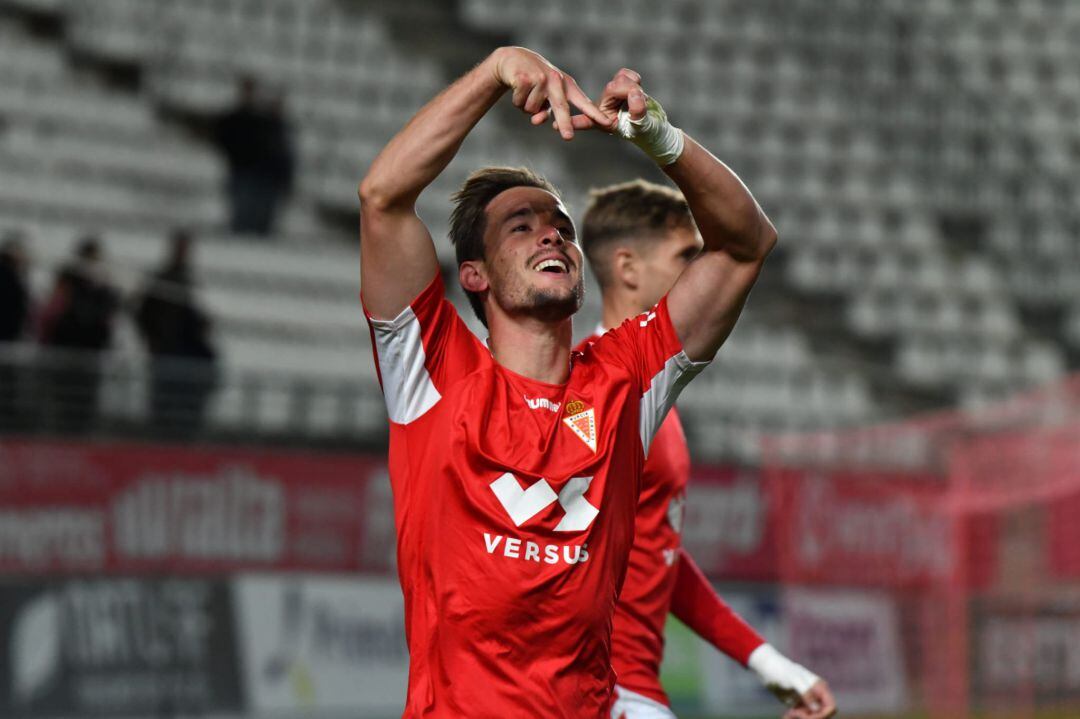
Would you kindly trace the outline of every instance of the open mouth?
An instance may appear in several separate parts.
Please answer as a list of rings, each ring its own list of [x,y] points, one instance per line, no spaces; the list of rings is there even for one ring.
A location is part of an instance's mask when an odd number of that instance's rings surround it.
[[[564,274],[569,272],[568,267],[566,262],[560,259],[550,258],[537,263],[533,268],[534,271],[551,273],[556,274]]]

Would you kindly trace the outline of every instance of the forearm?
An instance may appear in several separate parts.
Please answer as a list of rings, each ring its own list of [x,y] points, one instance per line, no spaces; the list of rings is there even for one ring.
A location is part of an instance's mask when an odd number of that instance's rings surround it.
[[[705,243],[704,251],[722,251],[741,263],[759,261],[769,253],[776,241],[776,231],[746,186],[725,164],[688,136],[684,135],[685,145],[683,152],[676,161],[662,168],[681,190],[687,201]]]
[[[391,140],[375,159],[360,186],[360,196],[365,205],[373,204],[379,207],[411,208],[419,195],[445,168],[456,154],[461,144],[475,125],[490,109],[507,88],[497,80],[495,70],[499,55],[497,50],[428,103]]]
[[[671,608],[671,612],[693,631],[727,655],[745,666],[750,655],[755,649],[764,643],[764,639],[759,635],[723,601],[685,550],[680,550],[679,564]]]

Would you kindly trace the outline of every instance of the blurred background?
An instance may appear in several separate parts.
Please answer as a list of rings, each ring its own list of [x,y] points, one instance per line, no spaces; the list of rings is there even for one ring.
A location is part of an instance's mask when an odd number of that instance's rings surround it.
[[[1080,717],[1080,380],[1080,256],[1080,3],[1063,0],[446,0],[0,0],[0,717],[398,717],[407,669],[385,463],[386,421],[358,296],[358,181],[381,146],[426,100],[500,44],[521,44],[545,54],[595,96],[619,67],[634,67],[674,120],[739,173],[773,220],[782,237],[733,336],[680,404],[695,463],[683,540],[726,598],[774,643],[831,682],[845,717]],[[527,164],[552,179],[578,214],[590,187],[660,173],[631,146],[597,135],[562,144],[550,130],[533,128],[506,100],[476,128],[449,169],[420,199],[446,271],[455,270],[446,232],[450,191],[482,164]],[[672,622],[664,677],[677,711],[686,718],[779,716],[778,706],[746,673]],[[589,334],[600,316],[593,283],[576,334]]]

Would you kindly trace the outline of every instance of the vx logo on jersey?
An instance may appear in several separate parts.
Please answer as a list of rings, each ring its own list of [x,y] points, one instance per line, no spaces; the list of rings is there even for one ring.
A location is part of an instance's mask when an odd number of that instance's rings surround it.
[[[585,499],[584,495],[592,481],[593,477],[575,477],[570,479],[557,495],[546,480],[542,478],[523,491],[515,475],[507,472],[489,485],[517,528],[534,517],[557,500],[566,514],[553,530],[559,532],[578,532],[587,529],[600,511]]]

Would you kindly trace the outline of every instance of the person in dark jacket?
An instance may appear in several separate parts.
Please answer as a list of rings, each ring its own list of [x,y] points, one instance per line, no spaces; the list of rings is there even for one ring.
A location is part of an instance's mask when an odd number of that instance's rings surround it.
[[[216,141],[226,159],[228,167],[228,195],[230,206],[230,223],[232,232],[265,236],[272,232],[279,208],[291,191],[294,169],[294,161],[290,125],[285,114],[281,96],[266,100],[260,97],[259,89],[254,77],[244,77],[239,84],[237,104],[217,120]]]
[[[0,429],[12,428],[20,414],[21,403],[18,391],[20,369],[15,356],[15,344],[22,339],[27,328],[31,305],[31,298],[26,279],[26,253],[23,235],[17,232],[8,232],[0,243]]]
[[[135,311],[135,321],[151,359],[151,381],[149,401],[149,413],[156,428],[168,431],[193,432],[201,426],[207,403],[216,385],[216,352],[211,340],[211,322],[194,297],[194,281],[191,258],[193,242],[189,233],[179,229],[171,237],[168,257],[163,266],[148,279]]]
[[[45,370],[46,390],[55,419],[63,430],[82,432],[96,416],[101,379],[100,355],[111,347],[114,320],[119,308],[119,295],[106,274],[102,244],[96,236],[86,236],[77,244],[74,260],[60,269],[53,291],[42,313],[40,335],[41,343],[52,350],[47,357]]]

